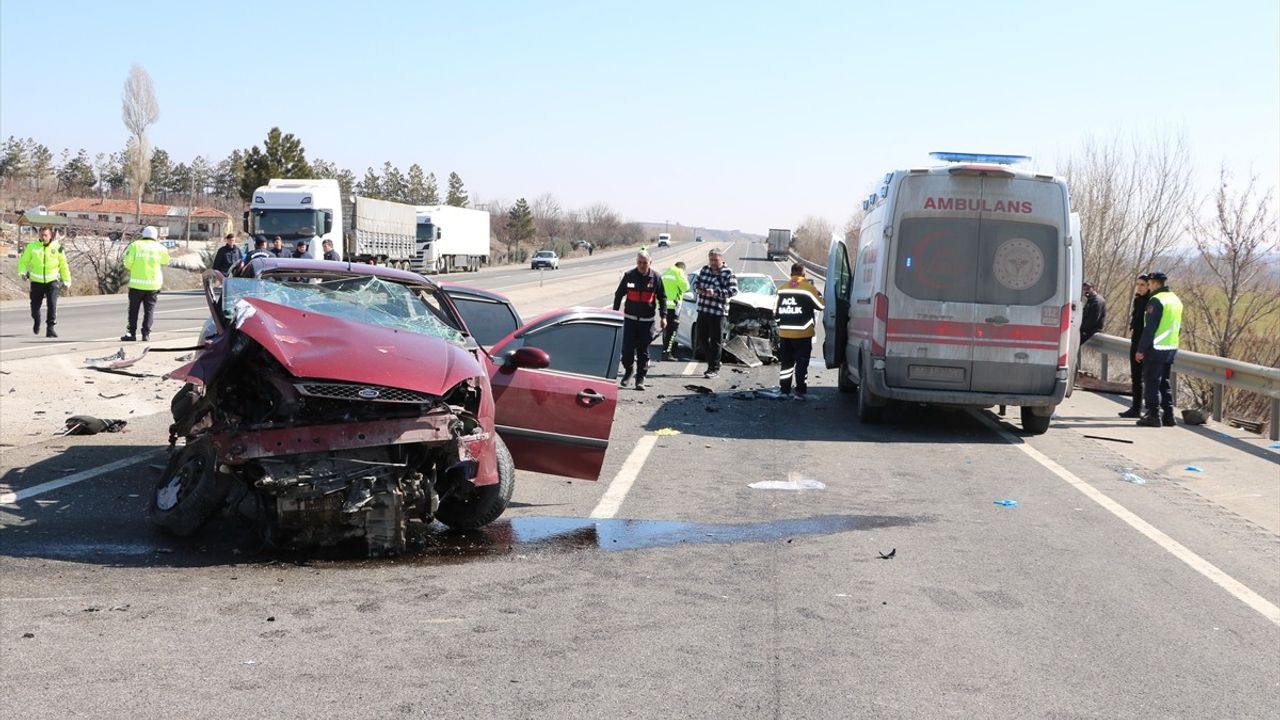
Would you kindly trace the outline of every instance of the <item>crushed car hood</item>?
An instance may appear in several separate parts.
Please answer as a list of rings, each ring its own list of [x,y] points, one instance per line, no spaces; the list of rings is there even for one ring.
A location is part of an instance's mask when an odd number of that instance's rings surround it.
[[[461,382],[484,374],[479,362],[469,351],[443,339],[361,323],[350,322],[336,317],[301,310],[255,298],[241,300],[252,307],[252,312],[238,313],[238,330],[228,330],[224,337],[236,332],[245,333],[268,351],[295,377],[403,388],[440,396]],[[213,352],[200,356],[193,365],[171,372],[170,377],[203,381],[212,376],[214,368],[200,360],[221,361],[223,353]]]
[[[774,296],[751,293],[740,293],[730,298],[730,302],[761,310],[774,311],[776,304],[776,297]]]

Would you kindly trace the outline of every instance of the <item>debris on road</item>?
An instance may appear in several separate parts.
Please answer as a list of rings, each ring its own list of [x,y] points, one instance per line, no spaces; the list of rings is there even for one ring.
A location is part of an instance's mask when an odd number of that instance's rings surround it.
[[[998,499],[993,501],[993,504],[1004,507],[1019,507],[1019,502],[1015,500],[1011,499]]]
[[[103,393],[97,393],[100,398],[111,400],[112,399],[116,399],[121,397],[125,397],[128,393],[118,393],[110,395]]]
[[[682,434],[680,430],[668,427],[661,428],[654,432],[659,436],[673,436]]]
[[[1143,485],[1147,482],[1143,477],[1131,472],[1122,472],[1120,475],[1120,479],[1125,482],[1138,485]]]
[[[714,390],[706,386],[689,384],[684,386],[685,389],[695,393],[706,395],[710,395],[714,394]]]
[[[1270,449],[1280,449],[1280,442],[1274,442],[1276,443],[1272,443],[1267,447]]]
[[[1207,422],[1209,415],[1203,408],[1183,408],[1181,413],[1184,423],[1188,425],[1202,425]]]
[[[1086,434],[1082,437],[1092,439],[1128,444],[1134,444],[1133,440]]]
[[[98,358],[85,358],[85,367],[92,369],[105,370],[116,370],[126,368],[135,364],[146,356],[151,349],[145,346],[139,355],[131,358],[126,356],[125,350],[122,346],[115,354]]]
[[[114,433],[119,432],[127,425],[127,421],[121,420],[106,420],[86,415],[70,416],[65,421],[65,429],[60,435],[92,435],[104,432]]]
[[[878,553],[878,558],[884,560],[892,560],[896,555],[896,548],[892,548],[888,553]]]
[[[30,639],[35,637],[34,633],[30,632],[24,632],[22,636],[22,638],[26,639]]]
[[[787,480],[768,480],[755,482],[748,485],[751,489],[796,491],[803,490],[821,490],[826,488],[825,484],[820,481],[803,477],[794,472],[788,474]]]
[[[1185,471],[1190,472],[1198,473],[1203,472],[1203,469],[1197,466],[1189,465],[1185,467]]]

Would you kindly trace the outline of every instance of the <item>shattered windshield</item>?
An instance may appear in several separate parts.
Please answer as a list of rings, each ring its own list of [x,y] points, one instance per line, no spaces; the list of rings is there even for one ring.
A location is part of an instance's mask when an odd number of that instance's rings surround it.
[[[746,294],[755,294],[772,295],[776,294],[776,287],[773,281],[769,277],[753,276],[739,276],[738,280],[739,292]]]
[[[250,278],[230,278],[225,283],[223,291],[223,306],[229,317],[236,303],[243,298],[257,298],[293,308],[336,317],[348,321],[369,324],[439,338],[462,345],[464,336],[435,313],[413,288],[373,277],[361,276],[302,282],[279,281]]]

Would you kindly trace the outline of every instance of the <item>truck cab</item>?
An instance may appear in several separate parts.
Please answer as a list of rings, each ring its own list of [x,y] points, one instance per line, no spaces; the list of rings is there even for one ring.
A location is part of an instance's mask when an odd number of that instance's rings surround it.
[[[1053,410],[1068,393],[1072,378],[1080,286],[1081,244],[1066,182],[1056,176],[1013,168],[1023,157],[936,153],[947,165],[886,173],[878,191],[862,202],[866,213],[856,246],[837,236],[831,242],[824,293],[828,308],[823,353],[828,368],[839,368],[840,390],[857,393],[859,417],[875,422],[887,404],[894,401],[972,407],[1019,405],[1024,429],[1033,434],[1046,432]]]
[[[659,233],[657,237],[657,247],[669,247],[671,244],[671,233]]]
[[[343,245],[341,234],[343,212],[338,181],[333,179],[271,179],[266,186],[261,186],[254,191],[249,210],[245,212],[243,230],[252,237],[264,237],[269,241],[275,237],[281,237],[287,247],[292,247],[299,240],[306,240],[309,245],[305,258],[314,259],[320,255],[322,240],[332,240],[336,250],[341,254]]]

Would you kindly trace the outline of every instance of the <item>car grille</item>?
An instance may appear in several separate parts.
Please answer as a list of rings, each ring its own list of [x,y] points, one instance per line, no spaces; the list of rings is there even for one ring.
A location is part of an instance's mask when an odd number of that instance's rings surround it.
[[[428,394],[386,386],[372,386],[343,383],[303,383],[296,386],[299,392],[305,396],[338,400],[424,404],[432,402],[435,398]]]

